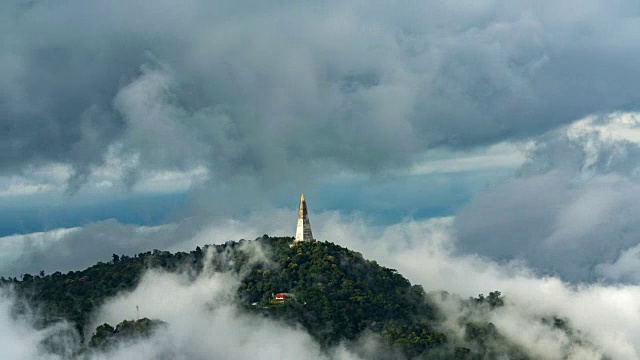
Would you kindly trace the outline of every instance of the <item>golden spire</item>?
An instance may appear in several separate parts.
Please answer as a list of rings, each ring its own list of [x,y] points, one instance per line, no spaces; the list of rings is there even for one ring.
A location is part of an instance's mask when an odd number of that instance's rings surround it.
[[[304,194],[302,194],[301,197],[301,201],[302,201],[306,200],[304,198]]]

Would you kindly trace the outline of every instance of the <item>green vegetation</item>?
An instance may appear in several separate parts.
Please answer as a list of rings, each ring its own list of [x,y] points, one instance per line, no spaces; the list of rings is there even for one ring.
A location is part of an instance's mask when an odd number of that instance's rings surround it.
[[[153,332],[162,326],[167,325],[163,322],[158,320],[151,320],[147,318],[143,318],[136,321],[132,320],[126,320],[120,323],[114,328],[110,325],[106,323],[97,327],[88,344],[90,348],[95,349],[104,350],[115,347],[119,343],[125,341],[133,341],[151,336]]]
[[[332,345],[343,340],[354,340],[366,329],[381,333],[384,338],[402,345],[410,352],[420,352],[446,342],[446,336],[432,327],[436,317],[435,307],[425,301],[425,293],[421,286],[411,284],[394,270],[380,266],[373,261],[366,260],[359,254],[331,243],[303,242],[289,248],[290,238],[272,240],[273,263],[255,265],[245,278],[238,292],[239,298],[246,304],[259,302],[258,310],[266,315],[287,321],[293,324],[302,324],[307,331],[324,345]],[[274,307],[268,306],[273,295],[281,292],[295,294],[295,299]],[[422,334],[418,337],[408,335],[412,332]]]
[[[203,251],[199,248],[189,253],[180,252],[175,254],[156,250],[152,252],[141,253],[132,257],[114,255],[111,261],[107,263],[99,262],[95,265],[81,271],[71,271],[66,274],[58,272],[48,275],[41,274],[34,276],[27,274],[23,275],[21,280],[0,278],[0,284],[5,286],[12,285],[17,294],[29,304],[36,307],[37,311],[42,314],[43,325],[62,319],[66,319],[75,324],[80,334],[82,334],[90,314],[107,299],[114,296],[121,291],[133,290],[137,284],[145,270],[149,268],[160,268],[170,271],[177,271],[188,268],[196,272],[201,271],[202,267]],[[24,309],[17,308],[18,313]]]
[[[434,294],[426,294],[421,285],[413,285],[395,270],[383,267],[357,253],[329,242],[304,242],[290,248],[291,238],[271,238],[266,235],[253,241],[244,240],[196,249],[190,252],[171,253],[157,250],[132,256],[118,256],[114,254],[108,263],[101,262],[82,271],[36,275],[24,274],[21,280],[0,278],[1,285],[11,285],[19,297],[36,308],[42,315],[42,326],[63,318],[72,322],[80,334],[84,333],[91,313],[109,298],[123,291],[133,290],[147,269],[158,268],[173,272],[183,272],[194,279],[203,271],[205,263],[216,271],[234,271],[243,276],[235,301],[249,312],[294,325],[300,325],[325,347],[357,339],[367,332],[385,340],[389,349],[399,350],[409,357],[434,356],[438,358],[472,359],[493,358],[504,355],[514,359],[526,358],[523,351],[509,342],[491,323],[460,317],[460,326],[466,330],[464,338],[459,338],[443,326],[444,315],[437,309]],[[114,328],[107,324],[99,326],[87,342],[89,347],[101,349],[124,339],[136,339],[150,334],[161,322],[144,319],[137,321],[125,321]],[[489,312],[504,305],[500,292],[492,292],[488,297],[480,296],[462,302],[463,306],[478,312]],[[266,253],[267,261],[252,261],[257,248],[255,244]],[[282,303],[272,301],[275,293],[289,293],[293,295]],[[16,312],[25,311],[16,306]]]

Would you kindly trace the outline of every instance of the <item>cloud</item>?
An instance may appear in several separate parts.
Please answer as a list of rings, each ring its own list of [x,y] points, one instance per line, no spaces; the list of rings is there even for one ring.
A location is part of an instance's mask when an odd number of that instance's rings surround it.
[[[100,324],[106,321],[116,325],[123,320],[135,318],[135,306],[139,303],[142,316],[166,320],[169,326],[159,329],[150,339],[129,343],[123,343],[117,348],[102,352],[89,353],[89,359],[154,359],[160,357],[173,357],[195,359],[223,358],[250,359],[261,357],[288,359],[334,359],[338,360],[359,359],[356,355],[341,347],[334,351],[336,356],[327,355],[313,339],[304,331],[287,325],[244,313],[229,302],[240,279],[226,274],[206,274],[192,281],[180,275],[150,271],[143,278],[135,291],[114,299],[104,305],[96,320]],[[0,333],[4,335],[0,354],[5,358],[18,359],[62,359],[72,355],[73,351],[78,349],[78,344],[61,337],[55,338],[53,344],[67,353],[59,354],[50,351],[42,345],[45,339],[66,328],[62,324],[38,330],[24,318],[14,319],[10,314],[12,301],[8,294],[3,294],[0,310]]]
[[[570,281],[591,281],[597,279],[631,281],[637,281],[637,272],[632,264],[640,265],[633,256],[640,232],[637,215],[640,190],[638,182],[640,146],[637,135],[639,117],[637,113],[616,113],[604,116],[593,116],[545,135],[536,140],[527,161],[518,171],[518,175],[489,190],[479,194],[456,215],[456,225],[460,251],[472,252],[502,260],[520,258],[540,272],[557,274]]]
[[[520,261],[498,262],[475,255],[460,255],[456,250],[455,224],[453,218],[433,219],[400,223],[377,230],[363,218],[344,217],[334,214],[314,228],[314,234],[361,252],[366,258],[374,259],[383,265],[396,269],[414,283],[422,284],[427,291],[443,290],[466,297],[497,290],[501,291],[506,299],[505,307],[491,313],[487,319],[493,323],[500,332],[535,356],[543,358],[560,358],[564,353],[571,359],[599,359],[604,353],[616,359],[634,359],[640,355],[638,316],[640,308],[635,299],[640,293],[640,287],[635,285],[607,285],[598,283],[578,285],[568,283],[557,277],[540,275]],[[541,324],[541,318],[555,316],[566,319],[571,327],[581,333],[581,343],[572,342],[565,334]],[[462,312],[454,298],[449,298],[445,304],[441,303],[445,312],[450,318],[448,324],[453,331],[461,332],[456,321]]]
[[[10,313],[10,302],[3,296],[0,306],[0,330],[3,335],[2,345],[0,349],[4,358],[35,358],[39,354],[38,347],[39,342],[43,340],[44,336],[31,330],[22,323],[14,323]],[[15,326],[10,326],[13,322]]]
[[[135,304],[139,305],[141,316],[160,319],[168,323],[167,328],[160,330],[151,340],[121,347],[103,356],[107,359],[127,359],[132,357],[155,358],[159,356],[185,357],[192,359],[219,358],[249,359],[258,357],[293,359],[318,359],[327,358],[320,349],[319,345],[304,331],[276,322],[249,315],[232,305],[230,300],[239,284],[239,279],[226,274],[205,274],[193,282],[180,275],[151,272],[146,274],[135,291],[112,300],[103,306],[96,319],[96,324],[107,323],[118,323],[124,319],[133,318],[135,311]]]
[[[636,314],[640,312],[633,299],[638,296],[638,231],[636,215],[638,211],[638,114],[630,112],[589,117],[537,137],[527,149],[527,159],[513,177],[479,194],[453,218],[408,221],[388,226],[377,225],[361,214],[344,215],[337,212],[311,213],[315,236],[347,246],[384,265],[396,268],[413,282],[423,284],[428,291],[444,289],[465,297],[500,289],[506,295],[507,305],[489,316],[499,331],[530,352],[544,358],[553,358],[553,354],[562,353],[571,358],[598,358],[603,354],[623,359],[637,358],[640,351]],[[239,195],[261,194],[254,178],[246,177],[234,190],[248,184],[245,193],[227,195],[238,200],[239,204],[229,204],[229,213],[242,214],[232,209],[253,206],[255,212],[229,218],[218,212],[177,220],[173,223],[155,227],[141,227],[105,221],[80,228],[3,238],[6,271],[20,271],[37,263],[45,264],[47,272],[87,266],[111,253],[133,253],[152,249],[185,250],[204,244],[242,238],[254,238],[263,234],[293,234],[295,212],[286,210],[268,211],[265,198]],[[569,325],[585,340],[577,344],[566,334],[541,325],[540,318],[554,315],[567,319]],[[457,169],[460,164],[445,163],[441,168]],[[454,321],[449,324],[453,331],[461,331]],[[446,311],[454,319],[456,315],[455,307]],[[133,299],[121,306],[131,310]],[[229,317],[238,316],[231,307]],[[227,189],[220,185],[222,195]]]
[[[456,249],[455,218],[446,218],[408,221],[384,227],[374,225],[363,215],[342,215],[337,212],[311,213],[314,235],[322,240],[326,239],[359,252],[382,265],[396,269],[414,283],[422,284],[427,291],[446,290],[463,298],[499,289],[505,296],[506,306],[483,316],[503,334],[530,353],[542,358],[556,358],[557,354],[565,354],[571,359],[599,358],[603,353],[618,359],[634,359],[640,354],[639,306],[635,300],[640,294],[640,287],[633,285],[608,285],[600,283],[573,285],[553,276],[540,276],[522,261],[498,262],[472,254],[459,254]],[[205,357],[208,352],[222,355],[237,354],[240,358],[254,354],[260,348],[285,356],[299,356],[302,350],[317,356],[318,347],[304,332],[286,327],[282,328],[281,338],[272,338],[274,326],[281,330],[282,324],[259,320],[246,315],[229,303],[228,296],[238,284],[239,278],[219,273],[209,273],[193,282],[179,274],[149,272],[137,289],[110,300],[94,317],[94,323],[108,322],[113,323],[135,316],[135,306],[139,304],[141,316],[158,317],[172,324],[148,341],[126,345],[105,357],[125,357],[132,353],[156,355],[160,352],[187,354],[196,358]],[[268,228],[256,219],[263,219],[274,228],[290,228],[274,234],[293,234],[295,212],[284,211],[271,217],[263,213],[244,219],[221,221],[193,232],[191,237],[184,237],[184,242],[165,246],[192,248],[197,244],[223,242],[229,239],[252,238],[240,234]],[[454,297],[441,305],[449,318],[445,325],[452,331],[461,332],[457,319],[462,311]],[[564,319],[582,341],[576,342],[566,334],[541,323],[542,317],[557,316]],[[75,248],[62,240],[48,250],[51,255],[66,249],[79,258],[84,248]],[[363,354],[348,347],[326,355],[335,358]],[[161,239],[162,232],[140,227],[139,232],[151,231],[151,238]],[[130,246],[136,247],[135,237],[131,237]],[[290,344],[285,351],[280,344]],[[91,239],[88,231],[83,238]],[[122,232],[121,237],[132,236]]]
[[[294,233],[296,213],[288,210],[273,210],[268,212],[270,216],[265,216],[265,212],[256,212],[240,220],[223,217],[186,217],[171,223],[154,226],[143,226],[120,223],[113,219],[101,221],[74,228],[65,228],[33,233],[0,237],[0,273],[4,276],[19,276],[24,273],[37,274],[41,269],[47,272],[77,270],[90,266],[99,261],[109,261],[112,254],[135,254],[152,250],[187,251],[204,244],[221,243],[231,240],[254,239],[266,233],[277,234]]]
[[[526,160],[525,156],[526,150],[529,144],[525,143],[499,143],[494,145],[474,151],[456,152],[452,153],[448,151],[436,150],[430,151],[424,154],[424,158],[419,160],[411,170],[411,174],[453,173],[468,172],[475,172],[483,170],[510,169],[519,168]]]
[[[93,318],[94,325],[106,323],[117,324],[126,319],[135,319],[138,307],[140,316],[164,320],[168,325],[159,329],[148,339],[122,343],[112,349],[91,351],[85,354],[88,359],[129,359],[133,357],[142,359],[171,358],[205,359],[216,358],[251,359],[258,357],[289,359],[321,359],[352,360],[375,357],[370,356],[362,357],[342,345],[329,349],[324,349],[307,333],[302,329],[249,313],[233,303],[233,298],[241,279],[240,274],[215,272],[207,265],[196,279],[185,273],[170,273],[150,269],[133,291],[122,293],[103,304]],[[39,330],[27,321],[29,317],[21,317],[17,320],[9,316],[13,301],[9,294],[3,293],[0,304],[0,330],[7,342],[0,352],[11,359],[29,359],[34,358],[57,359],[66,358],[79,348],[78,343],[69,342],[68,338],[56,337],[52,343],[55,347],[67,351],[59,356],[42,345],[44,339],[67,326],[62,324]],[[265,258],[259,245],[244,243],[240,250],[251,254],[252,258],[249,262],[265,262]],[[376,347],[372,338],[355,346],[364,355]],[[213,251],[207,253],[205,264],[211,264],[212,255],[225,257]],[[90,338],[90,332],[85,337]]]
[[[266,7],[259,3],[159,1],[151,8],[142,1],[114,2],[108,6],[77,1],[54,4],[13,0],[2,3],[2,13],[9,14],[2,26],[2,55],[0,59],[0,151],[5,155],[0,164],[4,174],[15,174],[25,167],[61,163],[74,169],[66,184],[73,193],[86,181],[92,167],[104,164],[110,152],[124,159],[139,155],[139,161],[121,176],[124,183],[134,182],[139,171],[185,171],[204,166],[218,182],[245,175],[256,177],[260,183],[276,186],[284,181],[300,182],[326,175],[327,165],[367,174],[409,167],[423,151],[437,147],[467,148],[535,135],[587,114],[623,108],[637,100],[634,91],[639,75],[634,62],[640,49],[631,35],[639,30],[632,1],[589,1],[577,9],[553,2],[522,1],[507,9],[487,0],[474,5],[429,1],[418,4],[389,5],[383,2],[342,2],[283,4]],[[308,169],[306,178],[294,178],[301,166]]]
[[[71,350],[79,345],[79,338],[72,326],[65,322],[58,323],[45,328],[35,328],[30,312],[25,316],[15,316],[14,311],[15,300],[12,293],[4,287],[0,292],[0,332],[1,336],[0,345],[0,357],[8,359],[40,359],[55,360],[68,358],[72,355]],[[44,344],[47,340],[51,344],[56,344],[61,346],[47,348]]]

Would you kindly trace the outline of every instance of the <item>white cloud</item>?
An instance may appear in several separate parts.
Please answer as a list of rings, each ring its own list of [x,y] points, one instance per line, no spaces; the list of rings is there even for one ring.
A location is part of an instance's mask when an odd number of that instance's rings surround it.
[[[15,300],[12,293],[6,289],[0,289],[0,358],[5,359],[28,360],[34,359],[55,360],[59,360],[70,358],[72,354],[71,351],[78,346],[79,341],[72,328],[69,324],[64,322],[58,323],[43,329],[37,329],[31,321],[31,315],[16,317],[14,313]],[[61,345],[60,350],[54,354],[43,347],[42,341],[49,338],[55,338],[57,342]]]
[[[303,329],[265,318],[260,315],[252,315],[233,304],[232,300],[240,280],[237,274],[214,272],[206,265],[202,272],[195,280],[184,273],[168,273],[151,269],[142,278],[135,290],[122,293],[103,304],[94,315],[92,328],[105,322],[115,325],[126,319],[135,319],[139,312],[140,317],[164,320],[168,325],[157,330],[151,338],[132,342],[124,342],[114,349],[87,353],[89,359],[149,359],[166,358],[207,359],[214,358],[237,359],[272,358],[285,359],[315,359],[354,360],[362,358],[340,345],[330,350],[322,350],[319,344]],[[0,293],[0,331],[2,335],[0,354],[7,358],[22,360],[38,358],[51,359],[67,358],[49,353],[40,343],[46,336],[65,329],[66,324],[60,324],[38,331],[28,322],[29,316],[13,319],[9,314],[12,303],[10,294]],[[252,255],[252,261],[266,261],[260,248],[255,245],[246,243],[242,249]],[[67,357],[79,346],[70,339],[59,337],[60,347],[67,351]],[[208,259],[216,254],[214,250],[206,255]],[[90,339],[90,332],[84,335]],[[374,348],[370,343],[367,348]]]
[[[133,186],[136,192],[166,193],[186,191],[195,185],[204,183],[209,177],[209,173],[207,169],[201,165],[188,171],[152,171],[141,174],[139,181]]]
[[[63,242],[75,233],[83,230],[77,226],[76,228],[64,228],[52,230],[44,232],[38,232],[21,235],[15,235],[0,237],[0,257],[5,265],[2,269],[2,274],[7,274],[14,269],[27,257],[33,254],[28,253],[38,251],[46,254],[51,250],[65,245],[59,242]],[[73,249],[65,249],[65,252],[69,252]],[[39,271],[32,267],[32,272]],[[11,275],[19,275],[15,273]]]
[[[140,307],[140,316],[163,320],[168,323],[168,327],[160,331],[150,340],[131,345],[126,345],[103,356],[110,359],[128,359],[133,356],[152,359],[161,356],[202,359],[213,358],[252,359],[257,357],[285,359],[321,359],[326,357],[311,337],[302,330],[293,328],[284,324],[245,314],[230,303],[234,291],[239,284],[239,278],[226,274],[208,273],[205,269],[205,273],[193,282],[181,275],[152,272],[147,273],[135,291],[118,297],[106,303],[101,309],[95,320],[96,324],[108,323],[116,324],[125,319],[134,318],[135,306]]]
[[[638,113],[614,113],[608,115],[588,117],[566,127],[538,137],[528,153],[526,162],[517,170],[516,175],[477,195],[456,214],[456,227],[461,251],[475,253],[501,260],[519,258],[540,272],[559,275],[568,281],[592,281],[596,279],[634,281],[636,272],[631,265],[634,256],[624,255],[637,245],[640,229],[637,225],[640,196],[640,144],[635,134],[640,126]],[[616,266],[611,265],[623,256],[623,260]],[[621,273],[624,268],[629,275]]]
[[[522,165],[526,159],[526,150],[532,144],[508,142],[510,143],[500,143],[472,151],[461,152],[461,151],[456,152],[444,150],[433,150],[426,153],[421,157],[411,169],[410,174],[422,174],[477,171],[491,169],[515,169]]]
[[[602,141],[606,141],[610,143],[624,140],[636,143],[640,143],[640,113],[636,112],[615,112],[601,116],[592,115],[577,121],[567,127],[567,134],[570,139],[575,140],[595,134]],[[585,144],[590,147],[593,144]]]
[[[222,217],[214,218],[185,218],[173,223],[154,226],[144,226],[121,224],[114,220],[106,220],[93,223],[80,227],[25,234],[0,237],[0,276],[18,276],[24,273],[36,273],[43,269],[47,272],[77,270],[94,264],[98,261],[109,261],[112,254],[135,254],[155,249],[175,251],[188,251],[205,244],[222,243],[231,240],[254,239],[265,234],[286,234],[295,232],[295,224],[290,220],[295,218],[295,212],[287,210],[272,210],[267,217],[264,213],[253,213],[241,221]]]
[[[0,197],[15,197],[28,195],[32,195],[40,193],[47,192],[53,189],[53,186],[49,184],[36,184],[24,182],[15,182],[10,184],[4,189],[0,190]]]
[[[103,166],[94,166],[88,175],[80,197],[95,195],[103,196],[107,193],[123,196],[152,193],[157,194],[187,192],[192,186],[204,183],[209,177],[209,172],[203,165],[183,170],[148,170],[131,172],[133,168],[131,164],[136,162],[135,156],[128,160],[110,157]],[[55,202],[61,202],[66,197],[67,183],[73,172],[70,166],[47,166],[32,169],[19,176],[0,176],[0,198],[6,198],[10,201],[16,202],[27,197],[31,199],[42,199],[43,202],[51,200],[53,195]]]
[[[632,285],[607,285],[599,284],[571,285],[555,277],[541,277],[518,261],[499,263],[474,255],[456,255],[452,218],[405,222],[382,228],[374,226],[360,215],[345,216],[335,212],[312,213],[312,225],[317,238],[331,241],[362,253],[365,257],[397,270],[415,283],[422,284],[427,291],[445,290],[466,297],[498,290],[506,296],[507,302],[504,308],[494,312],[487,320],[493,322],[500,332],[532,353],[545,358],[553,358],[556,351],[568,354],[570,359],[587,359],[605,353],[617,359],[633,359],[640,355],[640,305],[635,300],[640,294],[640,287]],[[125,357],[133,353],[147,354],[151,357],[161,351],[183,351],[197,358],[210,352],[225,357],[237,354],[237,358],[255,356],[260,348],[280,356],[320,356],[316,346],[305,333],[273,323],[260,321],[243,315],[225,300],[239,280],[223,274],[210,274],[191,283],[180,275],[150,272],[135,292],[121,296],[107,303],[95,319],[96,323],[106,321],[113,323],[134,317],[136,304],[140,306],[141,316],[156,317],[170,322],[169,330],[159,333],[152,340],[128,346],[106,356]],[[198,244],[222,242],[233,239],[258,237],[263,232],[286,235],[294,233],[295,211],[280,211],[273,214],[257,213],[247,218],[215,222],[183,234],[179,243],[161,242],[165,233],[172,237],[185,230],[179,224],[167,229],[124,227],[112,237],[123,238],[130,248],[139,246],[138,233],[160,242],[159,248],[193,248]],[[76,248],[64,237],[79,234],[92,246],[108,240],[98,231],[102,227],[90,227],[60,236],[47,252],[50,256],[69,251],[76,257],[82,257],[83,248]],[[570,326],[581,333],[586,342],[578,345],[570,342],[566,335],[541,325],[540,319],[552,315],[566,318]],[[283,330],[275,335],[270,331],[275,327]],[[104,226],[114,230],[119,227],[111,223]],[[214,309],[207,314],[200,311],[206,307]],[[149,250],[153,242],[142,242]],[[455,310],[450,308],[449,315],[454,316]],[[102,260],[106,257],[107,251],[102,251]],[[124,253],[135,253],[122,248]],[[281,347],[290,344],[286,350]]]
[[[533,353],[546,358],[554,358],[551,354],[560,348],[573,359],[588,358],[595,354],[606,353],[617,359],[632,359],[640,355],[640,305],[634,299],[640,296],[640,286],[595,284],[575,286],[554,277],[539,277],[520,262],[497,263],[474,255],[456,255],[451,218],[404,222],[384,228],[372,226],[367,220],[357,215],[345,216],[333,213],[312,213],[312,225],[316,236],[363,253],[365,257],[376,260],[382,265],[394,268],[414,282],[422,284],[427,291],[445,290],[465,297],[500,289],[506,297],[507,305],[489,318],[503,334]],[[257,340],[262,337],[281,345],[280,340],[270,338],[267,331],[276,324],[261,323],[241,315],[232,307],[219,303],[219,309],[200,319],[191,316],[188,307],[201,308],[230,290],[237,279],[227,282],[225,275],[215,274],[192,283],[177,275],[149,273],[139,288],[130,295],[120,297],[106,305],[96,320],[113,322],[134,316],[135,305],[140,305],[142,316],[159,317],[173,323],[170,333],[160,333],[153,343],[138,344],[117,354],[131,354],[126,351],[153,351],[175,347],[182,350],[194,347],[196,352],[205,339],[200,337],[200,326],[213,326],[209,333],[217,335],[207,341],[217,347],[224,342],[234,344],[229,349],[245,344],[246,351],[238,350],[241,357],[265,344]],[[295,212],[283,211],[273,217],[260,213],[248,218],[216,223],[185,235],[181,246],[194,248],[196,244],[222,242],[229,239],[250,238],[268,228],[288,234],[293,233]],[[566,317],[570,326],[581,332],[590,343],[579,345],[571,344],[566,336],[540,325],[540,318],[552,315]],[[132,227],[118,236],[136,243],[134,232],[151,233],[157,241],[163,232],[151,228],[140,231]],[[226,338],[218,327],[224,324],[233,324],[228,334],[245,334],[248,328],[260,336],[239,336],[239,340]],[[307,336],[285,328],[284,333],[292,336],[301,344],[310,344]],[[291,353],[279,353],[278,346],[268,348],[284,356],[299,354],[295,344]],[[92,241],[89,228],[83,235],[84,240]],[[55,246],[69,246],[63,241],[57,241]],[[74,256],[80,256],[81,249],[75,249]],[[47,251],[53,255],[61,249]],[[102,241],[101,235],[92,240]],[[169,242],[164,248],[172,247]]]
[[[70,166],[62,164],[49,164],[38,167],[34,166],[24,169],[20,175],[0,176],[0,197],[7,197],[5,198],[28,196],[46,193],[62,189],[71,174],[72,170]]]
[[[466,297],[498,290],[506,296],[507,302],[505,308],[495,312],[489,320],[495,324],[500,332],[532,353],[544,358],[559,358],[557,350],[562,349],[570,354],[570,359],[597,359],[604,353],[616,359],[636,359],[640,353],[640,304],[635,300],[640,294],[640,286],[591,284],[575,286],[551,276],[539,277],[520,262],[499,263],[473,255],[455,255],[455,240],[451,218],[407,222],[390,226],[381,232],[371,231],[369,225],[361,220],[342,218],[335,214],[323,221],[313,230],[322,238],[328,238],[337,243],[363,253],[365,257],[376,260],[383,265],[394,268],[414,282],[423,285],[427,291],[446,290]],[[541,326],[540,319],[552,315],[567,318],[570,326],[579,331],[593,344],[574,345],[567,349],[568,339],[564,335]],[[450,309],[449,314],[454,314],[460,309]]]
[[[596,271],[606,277],[615,281],[623,282],[640,283],[640,243],[630,248],[621,251],[617,259],[610,263],[604,263],[596,265]]]

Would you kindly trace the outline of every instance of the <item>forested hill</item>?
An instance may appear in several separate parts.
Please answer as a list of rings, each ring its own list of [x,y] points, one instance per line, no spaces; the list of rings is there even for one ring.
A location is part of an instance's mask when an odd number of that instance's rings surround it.
[[[257,316],[263,316],[304,328],[325,347],[354,340],[366,333],[379,337],[390,352],[400,352],[409,357],[433,356],[458,359],[495,358],[504,355],[511,359],[527,358],[524,351],[513,344],[490,323],[471,319],[461,315],[455,318],[466,331],[461,338],[444,326],[445,314],[441,312],[432,300],[436,296],[443,297],[443,293],[428,293],[419,285],[413,285],[395,270],[378,265],[375,261],[366,260],[358,253],[328,242],[307,242],[291,247],[292,237],[270,237],[266,235],[253,241],[244,240],[175,253],[156,250],[131,256],[113,255],[109,262],[100,262],[82,271],[36,275],[26,274],[20,279],[0,279],[2,286],[11,286],[17,295],[42,312],[41,327],[64,318],[75,324],[79,334],[93,333],[93,338],[84,339],[85,345],[113,343],[106,338],[118,333],[110,324],[95,330],[85,328],[92,312],[107,300],[120,292],[133,290],[146,269],[159,268],[173,272],[188,272],[194,279],[203,271],[205,263],[216,271],[231,271],[240,273],[243,279],[234,300],[239,307]],[[488,296],[462,301],[464,312],[489,311],[504,304],[500,292],[493,292]],[[147,335],[151,332],[143,326],[158,323],[149,321],[141,324],[125,323],[121,327],[133,329],[141,327],[140,334]],[[266,259],[255,261],[255,248],[266,255]],[[275,300],[275,295],[283,293],[285,300]]]

